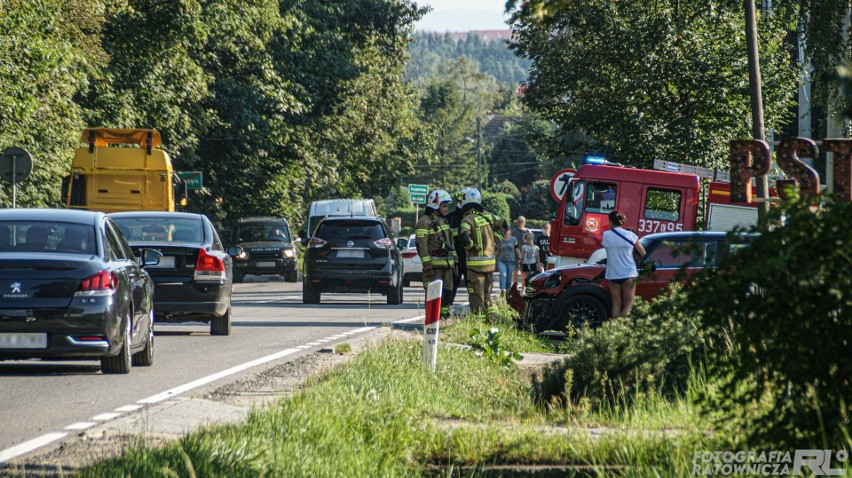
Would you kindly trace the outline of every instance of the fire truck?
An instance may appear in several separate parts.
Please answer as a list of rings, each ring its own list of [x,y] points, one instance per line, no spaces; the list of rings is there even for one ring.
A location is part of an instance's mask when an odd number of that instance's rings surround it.
[[[553,256],[548,259],[548,268],[574,264],[596,263],[606,256],[601,244],[603,232],[608,229],[608,215],[614,208],[622,211],[626,217],[625,227],[633,229],[640,237],[653,233],[696,230],[701,189],[699,177],[711,179],[706,199],[705,224],[707,230],[726,231],[738,226],[749,226],[757,222],[757,211],[754,204],[731,203],[728,172],[659,160],[655,161],[653,170],[631,168],[608,162],[602,158],[587,158],[586,164],[581,167],[569,178],[565,178],[564,191],[556,217],[551,224],[550,245]]]

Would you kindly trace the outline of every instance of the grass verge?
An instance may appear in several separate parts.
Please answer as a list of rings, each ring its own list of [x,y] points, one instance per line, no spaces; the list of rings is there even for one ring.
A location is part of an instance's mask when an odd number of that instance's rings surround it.
[[[649,472],[662,476],[688,475],[693,449],[712,449],[713,442],[685,403],[671,403],[659,397],[630,401],[633,413],[591,411],[580,406],[546,410],[535,406],[529,395],[529,386],[514,367],[501,367],[461,348],[441,347],[437,371],[433,376],[421,363],[420,340],[391,340],[314,380],[306,389],[263,410],[254,410],[245,423],[201,429],[164,448],[137,447],[129,450],[119,459],[104,462],[82,472],[84,477],[167,476],[246,477],[271,476],[468,476],[481,474],[489,466],[510,464],[521,467],[538,464],[578,466],[608,474],[646,476]],[[679,427],[675,435],[662,428],[664,416]],[[610,426],[592,434],[588,427],[605,422]]]

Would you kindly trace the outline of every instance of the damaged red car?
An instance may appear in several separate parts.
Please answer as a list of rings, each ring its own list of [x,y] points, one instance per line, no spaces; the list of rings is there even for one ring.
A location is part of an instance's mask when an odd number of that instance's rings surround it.
[[[512,291],[507,302],[520,313],[522,323],[539,333],[550,330],[563,331],[571,324],[575,327],[598,326],[610,317],[611,303],[608,282],[604,279],[606,266],[605,259],[595,264],[571,265],[552,269],[531,277],[523,291]],[[684,281],[687,277],[707,268],[715,268],[733,252],[747,245],[756,236],[744,234],[733,235],[725,232],[691,231],[651,234],[640,239],[647,253],[642,262],[636,295],[645,300],[651,300],[661,294],[673,281]]]

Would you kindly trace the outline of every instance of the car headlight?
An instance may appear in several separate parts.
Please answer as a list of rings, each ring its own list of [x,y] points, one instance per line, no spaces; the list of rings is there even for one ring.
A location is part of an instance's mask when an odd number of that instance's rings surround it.
[[[283,256],[286,258],[291,258],[295,257],[295,250],[293,249],[287,249],[283,250]]]
[[[241,253],[233,257],[236,259],[241,260],[248,260],[249,256],[248,252],[244,250]]]

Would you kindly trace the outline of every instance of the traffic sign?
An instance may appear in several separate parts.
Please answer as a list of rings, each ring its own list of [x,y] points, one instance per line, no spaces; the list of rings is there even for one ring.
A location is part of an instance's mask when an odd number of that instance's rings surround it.
[[[176,173],[185,183],[186,189],[193,190],[199,190],[203,188],[203,172],[199,171],[177,171]]]
[[[410,184],[408,185],[409,193],[412,194],[418,194],[427,195],[428,193],[428,185],[414,184]],[[425,199],[424,202],[425,204]]]
[[[16,147],[10,147],[2,152],[2,159],[0,159],[0,176],[7,182],[13,185],[19,184],[28,178],[32,171],[33,165],[32,157],[26,150]]]
[[[562,198],[565,194],[570,183],[570,179],[575,175],[576,170],[568,168],[559,171],[553,176],[550,182],[550,191],[551,195],[557,202],[561,202]]]
[[[415,204],[425,204],[427,199],[427,194],[423,193],[410,193],[410,201]]]

